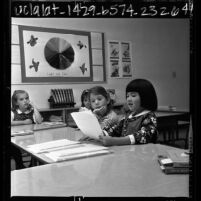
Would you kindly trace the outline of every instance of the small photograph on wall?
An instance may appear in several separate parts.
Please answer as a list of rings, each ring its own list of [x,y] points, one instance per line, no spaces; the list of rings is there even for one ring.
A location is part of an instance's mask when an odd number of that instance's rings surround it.
[[[125,77],[132,77],[132,71],[131,62],[129,61],[123,61],[122,64],[122,76]]]
[[[109,57],[112,59],[119,59],[120,51],[119,46],[119,42],[113,41],[109,41]]]
[[[119,60],[110,60],[110,77],[119,77],[120,76],[119,67]]]
[[[131,55],[130,48],[130,43],[126,42],[121,42],[121,49],[122,59],[130,59]]]

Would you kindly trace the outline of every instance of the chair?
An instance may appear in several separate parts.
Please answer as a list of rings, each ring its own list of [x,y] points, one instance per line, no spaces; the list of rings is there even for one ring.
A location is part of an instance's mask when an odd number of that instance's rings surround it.
[[[178,125],[177,132],[176,141],[184,141],[185,144],[184,147],[186,150],[188,147],[188,142],[189,132],[190,122],[186,121],[178,121]],[[184,130],[184,136],[180,137],[180,135],[179,135],[181,130]]]
[[[187,121],[178,121],[175,119],[168,119],[168,120],[164,118],[164,119],[159,122],[158,124],[158,128],[159,134],[161,134],[163,138],[163,140],[161,141],[159,141],[159,143],[166,144],[171,146],[178,147],[186,149],[188,148],[188,140],[189,124],[191,124]],[[178,141],[184,141],[184,146],[182,147],[176,142],[180,142]],[[180,135],[180,131],[183,130],[184,130],[184,135],[182,136]]]
[[[161,119],[158,123],[158,127],[159,135],[162,135],[163,139],[162,141],[159,141],[160,143],[165,144],[171,145],[175,146],[175,142],[178,130],[178,128],[177,121],[173,119],[172,120],[164,118],[165,119]]]

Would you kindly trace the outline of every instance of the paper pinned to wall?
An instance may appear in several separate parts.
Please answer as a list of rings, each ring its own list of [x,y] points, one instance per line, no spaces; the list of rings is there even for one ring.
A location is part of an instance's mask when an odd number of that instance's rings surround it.
[[[98,121],[98,120],[94,114],[89,110],[90,111],[75,112],[71,113],[72,116],[79,129],[86,135],[94,139],[99,139],[99,135],[102,135],[102,130]]]

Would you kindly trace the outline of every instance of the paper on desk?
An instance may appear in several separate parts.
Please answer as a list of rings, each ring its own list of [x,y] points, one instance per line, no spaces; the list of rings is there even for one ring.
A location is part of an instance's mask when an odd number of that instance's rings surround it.
[[[99,135],[102,135],[102,130],[98,121],[98,120],[94,114],[89,110],[89,111],[76,112],[72,112],[71,114],[75,122],[80,130],[86,135],[90,137],[95,139],[99,139]]]
[[[54,122],[43,122],[40,124],[45,125],[51,126],[58,125],[65,125],[65,123],[60,121],[56,121]]]
[[[58,140],[46,142],[32,145],[27,146],[28,150],[34,153],[39,153],[48,152],[56,150],[66,149],[71,148],[77,146],[79,146],[77,145],[81,143],[77,141],[73,141],[65,139],[60,139],[62,140]]]
[[[34,131],[46,129],[51,128],[63,127],[66,126],[66,123],[62,122],[43,122],[40,124],[35,124],[33,129]]]
[[[30,135],[34,133],[32,130],[23,130],[21,131],[13,131],[11,132],[11,136],[19,136],[26,135]]]
[[[50,152],[45,154],[46,156],[56,162],[61,161],[70,160],[78,158],[86,157],[94,155],[97,155],[110,153],[109,149],[106,147],[90,144],[81,144],[81,146],[72,148],[71,149],[61,150]]]

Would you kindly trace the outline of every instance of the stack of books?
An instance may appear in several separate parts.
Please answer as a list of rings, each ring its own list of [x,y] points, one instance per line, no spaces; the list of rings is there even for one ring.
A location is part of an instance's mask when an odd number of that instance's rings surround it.
[[[189,156],[189,152],[182,149],[180,150],[171,149],[173,150],[168,150],[166,155],[158,155],[158,160],[160,167],[165,174],[188,174],[190,171],[190,165]]]

